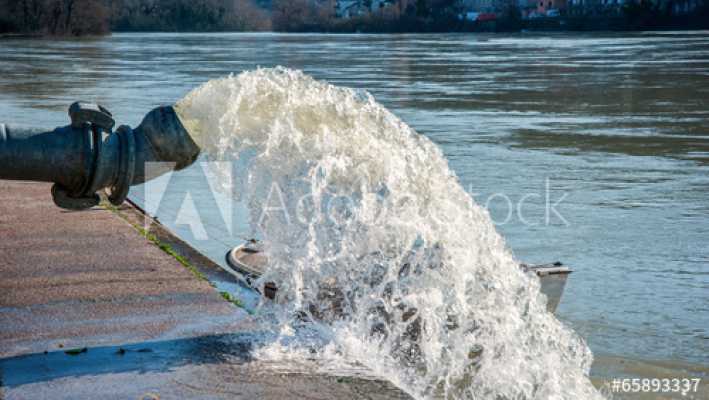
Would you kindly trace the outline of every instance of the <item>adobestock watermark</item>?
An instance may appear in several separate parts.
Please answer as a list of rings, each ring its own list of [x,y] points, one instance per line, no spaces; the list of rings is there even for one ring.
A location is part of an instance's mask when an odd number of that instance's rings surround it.
[[[525,226],[543,226],[558,225],[571,226],[570,222],[564,215],[563,210],[564,202],[570,194],[566,191],[554,190],[551,177],[545,177],[539,191],[511,195],[499,192],[486,195],[475,193],[472,185],[468,186],[468,191],[478,204],[490,212],[493,223],[498,226],[514,223],[519,223]]]
[[[458,188],[452,188],[448,194],[393,192],[384,187],[379,190],[361,190],[372,186],[365,183],[351,185],[352,193],[332,192],[338,188],[325,188],[306,178],[295,178],[291,181],[245,181],[234,173],[236,166],[230,162],[198,162],[186,170],[178,173],[171,172],[171,163],[150,163],[146,167],[146,176],[159,176],[130,194],[144,207],[147,214],[158,218],[163,223],[189,233],[197,240],[228,238],[245,226],[264,232],[270,229],[287,228],[300,229],[315,225],[337,229],[357,229],[363,225],[380,226],[391,223],[419,225],[423,222],[434,224],[470,224],[488,215],[494,225],[501,226],[512,224],[527,226],[572,225],[564,212],[565,201],[570,194],[555,187],[551,178],[541,178],[538,190],[511,194],[500,192],[479,194],[470,185],[466,194]],[[237,200],[233,193],[242,193],[241,198]]]

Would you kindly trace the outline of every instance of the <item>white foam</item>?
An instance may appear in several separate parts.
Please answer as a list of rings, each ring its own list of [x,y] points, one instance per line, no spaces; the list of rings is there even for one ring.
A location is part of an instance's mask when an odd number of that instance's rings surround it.
[[[294,311],[316,312],[322,320],[314,331],[327,340],[321,351],[360,363],[418,398],[443,397],[453,399],[578,399],[601,398],[587,378],[593,355],[583,341],[547,311],[536,280],[521,272],[485,210],[476,204],[461,186],[438,147],[425,137],[418,134],[366,93],[319,82],[301,72],[283,68],[254,70],[207,83],[191,92],[175,106],[181,118],[209,159],[240,160],[235,182],[223,178],[222,187],[248,203],[254,229],[259,229],[272,264],[263,280],[277,282],[280,301],[288,311],[278,320],[282,327],[292,325]],[[339,313],[327,313],[337,295],[345,298]],[[290,342],[292,356],[299,354],[297,341]],[[327,289],[335,292],[334,296],[322,296]]]

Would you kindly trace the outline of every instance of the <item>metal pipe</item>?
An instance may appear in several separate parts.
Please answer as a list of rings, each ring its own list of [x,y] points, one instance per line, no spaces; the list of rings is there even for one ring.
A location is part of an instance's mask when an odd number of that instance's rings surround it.
[[[183,126],[172,106],[159,107],[148,113],[136,129],[124,125],[113,131],[114,122],[110,113],[103,107],[93,104],[76,102],[68,109],[72,124],[50,130],[0,124],[0,179],[43,181],[56,183],[52,188],[53,199],[58,206],[69,209],[86,209],[98,204],[99,198],[96,192],[103,189],[110,189],[109,201],[117,205],[124,201],[130,186],[144,182],[170,170],[180,170],[192,164],[199,154],[200,150]],[[156,167],[145,168],[151,162],[163,162]]]

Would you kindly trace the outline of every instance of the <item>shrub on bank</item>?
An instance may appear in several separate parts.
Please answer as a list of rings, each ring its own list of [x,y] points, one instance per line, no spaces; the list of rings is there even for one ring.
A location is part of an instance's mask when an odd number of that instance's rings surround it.
[[[27,34],[36,34],[62,36],[100,35],[110,32],[109,10],[103,0],[0,0],[0,31]]]

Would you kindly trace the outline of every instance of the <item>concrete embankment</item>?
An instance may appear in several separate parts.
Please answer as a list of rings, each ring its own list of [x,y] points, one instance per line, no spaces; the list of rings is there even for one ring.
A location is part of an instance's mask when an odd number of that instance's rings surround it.
[[[258,336],[258,326],[244,310],[222,298],[210,283],[211,279],[222,279],[224,273],[217,266],[159,226],[152,226],[149,232],[142,231],[144,218],[134,207],[126,206],[116,209],[98,207],[82,212],[70,212],[53,206],[48,184],[0,181],[0,399],[161,398],[293,398],[316,399],[349,398],[407,398],[404,394],[384,382],[311,374],[306,369],[285,371],[251,359],[251,354]]]

